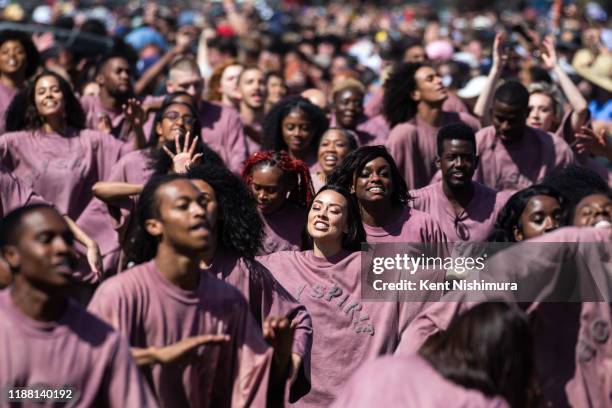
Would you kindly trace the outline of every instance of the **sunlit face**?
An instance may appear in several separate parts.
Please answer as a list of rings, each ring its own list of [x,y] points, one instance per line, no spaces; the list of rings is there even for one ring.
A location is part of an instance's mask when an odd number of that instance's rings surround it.
[[[238,87],[238,79],[244,68],[240,65],[230,65],[224,69],[220,79],[220,92],[225,98],[230,99],[238,99],[240,95]]]
[[[202,97],[202,93],[204,88],[204,83],[203,79],[199,73],[186,71],[175,70],[170,72],[172,72],[170,80],[167,83],[167,89],[169,93],[176,92],[185,92],[192,97],[192,103],[197,104],[199,103]]]
[[[87,96],[98,97],[100,93],[100,89],[99,85],[95,82],[88,82],[84,87],[82,92],[83,96]]]
[[[117,96],[124,96],[132,93],[131,70],[127,61],[123,58],[112,58],[106,62],[102,70],[101,75],[98,76],[98,82],[101,87],[106,89],[110,95]]]
[[[312,127],[309,118],[303,110],[299,109],[295,109],[282,119],[282,134],[283,140],[287,146],[290,154],[294,156],[302,157],[309,151],[313,138]]]
[[[259,109],[263,106],[266,89],[264,75],[262,71],[257,69],[249,69],[244,71],[240,77],[239,82],[240,99],[246,106],[252,109]]]
[[[412,94],[413,99],[418,102],[421,101],[430,103],[443,102],[448,96],[448,92],[445,86],[443,85],[441,76],[431,67],[427,66],[423,66],[415,72],[416,89]]]
[[[205,181],[200,179],[192,179],[191,181],[202,194],[203,196],[203,204],[206,211],[206,215],[207,221],[209,225],[215,236],[217,229],[219,217],[219,205],[217,197],[215,192],[211,185]]]
[[[264,214],[268,214],[276,212],[285,204],[288,191],[288,187],[282,170],[276,167],[264,165],[255,167],[252,173],[252,179],[250,185],[251,190],[257,200],[259,210]]]
[[[18,233],[19,237],[16,244],[4,248],[4,257],[12,268],[18,270],[22,277],[34,286],[41,288],[55,288],[68,286],[72,281],[73,272],[76,265],[76,258],[73,244],[75,239],[63,218],[55,210],[48,208],[43,208],[29,212],[23,216]]]
[[[65,101],[64,96],[60,88],[59,82],[57,78],[48,74],[47,76],[42,76],[36,83],[34,93],[34,102],[39,115],[46,120],[64,117],[65,107]]]
[[[529,115],[527,119],[527,125],[540,129],[546,132],[554,131],[553,126],[555,119],[554,102],[551,97],[542,93],[534,93],[530,95],[529,102]]]
[[[167,106],[162,116],[162,119],[156,125],[156,131],[159,136],[159,141],[161,145],[169,141],[174,140],[178,137],[184,136],[188,131],[192,132],[196,120],[188,106],[178,103]]]
[[[314,200],[308,215],[307,226],[307,232],[314,241],[327,242],[338,242],[342,240],[342,236],[347,232],[348,220],[348,204],[344,196],[332,190],[324,190],[316,196]]]
[[[538,195],[529,199],[527,204],[520,217],[520,225],[515,228],[514,235],[516,241],[520,241],[536,237],[542,235],[560,227],[562,222],[563,212],[559,202],[553,197],[542,195]]]
[[[576,207],[572,223],[576,226],[586,226],[602,228],[608,228],[612,227],[612,201],[606,194],[594,194],[586,197],[581,200]]]
[[[203,193],[189,180],[180,179],[162,185],[156,192],[156,197],[159,208],[159,217],[146,220],[145,225],[148,233],[158,238],[162,244],[172,247],[183,253],[199,254],[209,249],[213,241],[213,226],[208,216],[207,211],[210,198]]]
[[[358,88],[348,88],[337,93],[334,98],[334,110],[337,122],[342,127],[348,129],[355,129],[356,126],[359,119],[363,113],[363,101],[364,95]]]
[[[0,48],[0,72],[7,74],[14,74],[18,72],[25,72],[27,65],[27,55],[25,49],[21,43],[21,42],[13,40],[9,40],[4,42]]]
[[[443,140],[443,147],[439,161],[439,166],[444,180],[447,185],[451,187],[462,187],[470,184],[477,165],[477,158],[474,144],[465,140],[457,139]]]
[[[390,201],[393,190],[393,184],[391,172],[391,166],[384,157],[379,157],[365,164],[361,171],[355,174],[354,185],[355,194],[359,203],[383,201]]]
[[[349,141],[343,132],[335,128],[324,133],[319,144],[318,155],[318,162],[323,172],[327,177],[342,161],[350,152],[350,145]]]

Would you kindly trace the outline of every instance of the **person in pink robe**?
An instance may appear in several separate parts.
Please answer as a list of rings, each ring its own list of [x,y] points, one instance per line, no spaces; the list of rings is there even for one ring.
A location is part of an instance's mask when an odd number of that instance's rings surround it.
[[[200,269],[200,262],[211,264],[217,251],[216,228],[217,206],[185,176],[169,175],[152,179],[144,188],[139,201],[139,245],[133,253],[137,266],[104,282],[97,290],[88,309],[104,319],[128,338],[138,364],[151,380],[161,406],[265,406],[268,398],[283,401],[284,378],[290,367],[293,329],[287,320],[270,318],[264,322],[264,334],[272,331],[277,353],[273,355],[250,311],[247,302],[237,289]]]
[[[348,78],[335,85],[331,92],[332,100],[332,115],[330,126],[338,126],[353,131],[357,134],[360,145],[376,145],[385,143],[390,129],[384,120],[381,116],[377,116],[370,118],[365,117],[363,111],[363,104],[365,89],[364,85],[356,79]]]
[[[384,92],[382,88],[372,94],[364,106],[364,114],[369,118],[381,117],[383,110],[383,104]],[[470,112],[465,103],[458,96],[451,92],[448,93],[448,98],[443,102],[442,109],[447,112],[465,113],[469,114]]]
[[[400,302],[391,299],[383,302],[362,300],[362,255],[360,248],[365,236],[357,205],[350,193],[342,187],[327,185],[316,195],[309,211],[307,229],[313,249],[301,252],[295,251],[284,251],[257,258],[296,299],[307,307],[312,317],[314,330],[312,354],[312,390],[294,406],[325,407],[330,405],[349,379],[351,373],[366,361],[394,352],[405,328],[426,303],[427,295],[412,302]],[[434,273],[430,278],[434,281],[443,280],[443,274]]]
[[[242,175],[244,181],[257,201],[257,205],[264,223],[264,240],[259,255],[263,255],[284,250],[300,250],[302,242],[302,233],[306,223],[306,213],[312,199],[313,193],[309,170],[302,161],[291,158],[287,152],[280,152],[266,151],[254,154],[245,163]]]
[[[11,102],[20,89],[24,88],[27,80],[35,74],[39,66],[40,58],[38,51],[31,39],[26,33],[20,31],[8,30],[3,30],[0,35],[0,134],[4,133],[5,129],[5,114]]]
[[[435,163],[436,155],[436,136],[439,129],[443,126],[459,122],[464,122],[477,132],[480,128],[480,122],[466,113],[447,112],[443,108],[443,103],[448,97],[448,92],[442,83],[441,78],[431,66],[420,64],[402,64],[394,69],[392,73],[385,83],[384,114],[391,128],[386,144],[410,190],[417,189],[429,184],[436,171]]]
[[[57,390],[68,389],[72,396],[64,401],[72,406],[83,407],[102,405],[112,407],[138,406],[157,407],[157,403],[147,384],[142,378],[132,357],[126,340],[108,325],[85,310],[69,295],[74,285],[72,274],[75,263],[71,232],[61,215],[51,207],[39,204],[22,207],[9,213],[0,223],[0,248],[3,258],[7,260],[14,274],[13,285],[0,292],[0,387],[3,391],[2,400],[6,403],[9,389],[23,388]],[[26,405],[34,404],[30,398],[14,402]],[[59,403],[50,398],[42,405],[53,406]]]
[[[293,372],[298,374],[290,389],[289,400],[294,402],[309,390],[310,351],[312,340],[312,326],[311,319],[304,306],[300,304],[282,287],[268,270],[253,259],[261,250],[266,241],[262,234],[262,224],[256,202],[248,188],[240,179],[224,167],[207,162],[189,168],[187,175],[198,188],[210,197],[210,202],[217,206],[218,222],[215,229],[223,232],[218,237],[218,247],[212,264],[202,264],[205,271],[238,288],[248,302],[254,317],[260,325],[270,316],[283,316],[296,324],[293,347]],[[288,221],[295,223],[296,219]]]
[[[464,241],[470,241],[474,242],[485,241],[493,229],[497,216],[509,197],[510,193],[498,192],[472,180],[472,176],[479,163],[476,154],[476,144],[474,132],[468,125],[458,123],[442,127],[437,135],[438,157],[436,164],[441,171],[443,181],[435,183],[417,190],[410,191],[411,201],[411,207],[432,215],[440,224],[445,234],[451,242]]]
[[[365,407],[381,404],[388,406],[458,407],[528,407],[537,405],[532,334],[526,314],[516,307],[505,303],[482,303],[458,317],[449,328],[437,338],[431,338],[416,355],[399,355],[383,357],[366,364],[356,372],[332,407]],[[503,366],[504,370],[496,369]]]
[[[408,243],[447,242],[447,238],[438,222],[428,214],[412,208],[408,207],[409,196],[407,187],[393,159],[383,146],[364,146],[350,153],[328,178],[328,184],[340,185],[353,193],[358,201],[368,243],[383,243],[387,242]]]
[[[9,171],[0,164],[0,219],[2,218],[11,211],[19,207],[32,204],[46,204],[49,203],[31,189],[24,185]]]
[[[76,221],[92,198],[91,187],[98,181],[109,178],[112,165],[119,159],[123,143],[108,135],[84,128],[85,115],[67,82],[57,74],[46,70],[37,76],[29,87],[23,91],[25,98],[16,98],[9,108],[10,116],[6,123],[8,132],[0,137],[0,162],[17,176],[25,185],[38,193],[46,200],[53,203],[64,214]],[[34,109],[39,115],[35,118],[31,118],[25,113]]]
[[[308,166],[311,171],[318,168],[317,157],[317,151],[320,138],[328,127],[328,122],[323,111],[319,108],[300,96],[286,97],[275,105],[263,120],[263,141],[262,146],[263,150],[286,151],[291,158],[302,160]]]
[[[528,112],[529,95],[524,86],[517,82],[509,81],[500,86],[495,92],[493,103],[493,125],[483,129],[476,134],[477,151],[481,164],[474,174],[474,180],[482,183],[493,189],[502,190],[519,190],[541,181],[556,168],[561,167],[574,163],[575,157],[569,145],[562,139],[528,126],[525,123]]]

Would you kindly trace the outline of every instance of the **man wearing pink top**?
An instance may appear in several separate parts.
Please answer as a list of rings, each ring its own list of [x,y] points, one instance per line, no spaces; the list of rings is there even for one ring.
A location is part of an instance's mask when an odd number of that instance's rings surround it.
[[[273,330],[276,343],[274,357],[250,311],[246,300],[234,287],[200,270],[200,261],[211,263],[217,250],[213,237],[217,214],[216,204],[184,176],[172,175],[152,179],[144,188],[139,201],[139,227],[141,234],[137,239],[138,248],[134,250],[134,259],[139,265],[106,281],[100,286],[88,308],[127,336],[137,362],[150,380],[162,406],[265,406],[268,396],[282,400],[285,384],[276,380],[286,375],[290,366],[293,330],[284,319],[264,322],[264,332]]]
[[[442,173],[442,181],[410,192],[412,198],[411,205],[416,209],[432,215],[440,224],[447,238],[452,242],[463,241],[480,242],[486,240],[492,229],[499,212],[509,197],[509,193],[500,193],[472,180],[473,175],[478,165],[478,158],[476,154],[476,144],[474,132],[469,126],[461,123],[444,126],[439,132],[437,138],[438,156],[436,163]]]
[[[60,214],[51,207],[44,205],[33,205],[20,208],[8,214],[2,221],[0,229],[0,248],[14,275],[14,285],[0,292],[0,388],[0,405],[9,402],[33,404],[32,399],[17,399],[16,390],[32,390],[44,390],[48,393],[42,402],[44,406],[57,406],[62,388],[66,404],[81,407],[101,406],[118,407],[156,407],[157,403],[148,387],[144,382],[132,357],[126,340],[109,326],[80,307],[69,295],[73,285],[74,251],[72,234]]]
[[[481,128],[478,120],[466,113],[449,112],[444,110],[443,105],[448,96],[448,90],[444,87],[441,77],[431,66],[422,64],[403,64],[396,67],[385,83],[385,91],[383,107],[384,115],[391,128],[386,144],[409,188],[414,189],[420,188],[429,184],[436,170],[435,162],[436,158],[436,136],[439,129],[443,126],[459,122],[467,123],[475,132]]]
[[[531,127],[525,124],[528,113],[529,94],[526,88],[520,83],[513,81],[508,81],[499,87],[495,92],[492,112],[493,125],[483,129],[476,134],[477,148],[477,153],[480,158],[480,165],[474,175],[474,180],[482,183],[495,190],[520,190],[540,181],[554,169],[574,163],[575,157],[570,147],[563,139]]]

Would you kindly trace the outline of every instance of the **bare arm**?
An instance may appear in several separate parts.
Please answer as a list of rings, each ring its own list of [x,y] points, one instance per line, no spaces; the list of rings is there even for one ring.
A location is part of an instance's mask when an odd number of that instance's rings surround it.
[[[139,150],[145,147],[146,143],[146,139],[143,128],[145,120],[145,112],[141,106],[141,102],[134,98],[130,98],[124,106],[123,104],[123,111],[131,130],[135,133],[134,144],[135,150]]]
[[[558,64],[555,48],[554,38],[550,37],[546,37],[543,42],[544,52],[542,58],[546,68],[552,71],[557,79],[560,86],[565,96],[571,105],[573,110],[571,120],[573,132],[578,132],[588,119],[588,106],[587,102],[577,87],[569,77]]]
[[[175,57],[185,52],[188,46],[190,40],[185,38],[179,34],[177,37],[177,44],[167,52],[152,66],[146,71],[136,83],[134,89],[136,96],[140,96],[156,77],[161,74]]]
[[[63,217],[76,240],[82,244],[87,248],[87,257],[88,263],[93,272],[100,276],[102,275],[103,269],[102,258],[98,244],[87,235],[71,218],[66,215]]]
[[[138,366],[157,364],[168,364],[187,359],[197,357],[197,351],[200,346],[207,344],[218,344],[229,341],[229,335],[200,335],[186,338],[170,345],[163,347],[135,348],[131,348],[132,355]]]
[[[503,59],[502,50],[505,34],[502,32],[497,33],[494,41],[493,50],[492,66],[487,79],[487,82],[482,92],[478,98],[474,107],[474,113],[480,120],[483,127],[491,125],[490,110],[493,100],[495,88],[502,72],[503,64]]]
[[[92,189],[94,195],[101,200],[105,202],[111,202],[123,198],[135,195],[139,195],[142,191],[144,185],[138,184],[133,184],[121,182],[97,182]]]
[[[234,0],[224,0],[223,3],[226,14],[229,22],[232,28],[238,36],[243,36],[248,35],[248,23],[246,19],[242,15],[238,13]]]

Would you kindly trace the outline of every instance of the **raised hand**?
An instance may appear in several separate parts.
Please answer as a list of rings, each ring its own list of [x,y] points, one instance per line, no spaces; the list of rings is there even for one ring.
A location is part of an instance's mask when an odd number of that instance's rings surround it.
[[[101,279],[103,271],[103,263],[101,253],[99,247],[96,243],[91,243],[87,248],[87,252],[86,254],[89,266],[95,274],[96,273]]]
[[[112,124],[111,120],[109,116],[103,113],[98,113],[96,119],[96,126],[97,130],[103,133],[110,134],[112,133]]]
[[[274,360],[277,367],[283,370],[287,370],[292,361],[292,349],[295,330],[297,323],[295,322],[290,322],[287,318],[273,317],[269,316],[263,323],[263,331],[264,337],[274,350]]]
[[[507,59],[507,55],[504,51],[504,43],[506,38],[506,34],[502,31],[501,31],[496,34],[494,41],[492,52],[492,62],[494,67],[501,68],[505,63]]]
[[[543,51],[541,57],[544,63],[544,67],[549,70],[553,69],[557,63],[557,57],[555,47],[555,42],[553,36],[546,36],[542,43]]]
[[[197,353],[198,347],[207,344],[220,344],[229,341],[230,336],[226,335],[200,335],[186,338],[168,346],[156,349],[155,354],[155,361],[162,364],[168,364],[178,362],[186,362],[193,358],[197,358]]]
[[[203,154],[201,153],[195,153],[198,142],[197,136],[191,142],[191,133],[189,130],[185,135],[183,148],[180,145],[180,136],[175,137],[175,148],[176,154],[169,150],[166,146],[162,146],[164,150],[173,160],[173,171],[176,173],[186,173],[191,165],[196,164],[201,161]]]
[[[145,114],[144,110],[140,101],[135,98],[129,98],[126,103],[122,105],[123,112],[128,123],[134,128],[143,126],[145,119]]]
[[[575,134],[576,141],[575,146],[577,152],[582,153],[587,152],[595,156],[599,156],[608,158],[612,158],[612,143],[606,135],[605,129],[602,129],[597,133],[593,130],[587,127],[582,127],[580,132]]]

